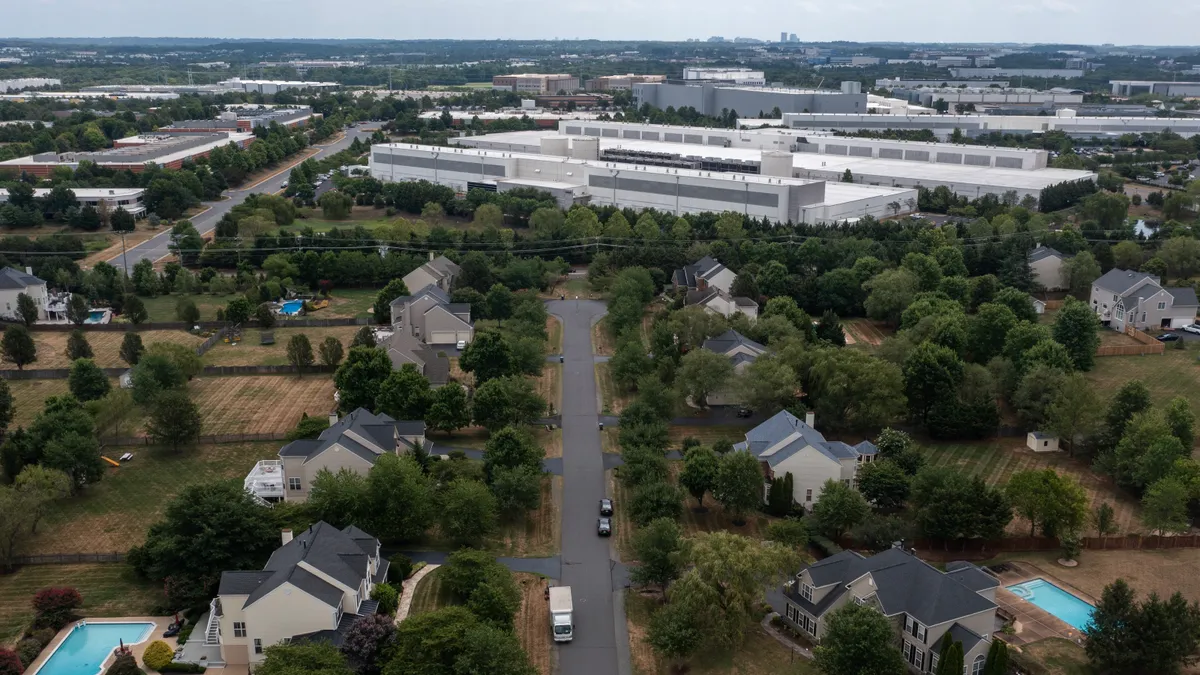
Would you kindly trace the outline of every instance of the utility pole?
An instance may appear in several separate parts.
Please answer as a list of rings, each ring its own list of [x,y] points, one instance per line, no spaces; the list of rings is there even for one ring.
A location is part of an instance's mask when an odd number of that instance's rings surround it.
[[[125,232],[123,230],[121,233],[122,249],[122,255],[123,265],[126,275],[130,274],[127,262],[127,257]]]

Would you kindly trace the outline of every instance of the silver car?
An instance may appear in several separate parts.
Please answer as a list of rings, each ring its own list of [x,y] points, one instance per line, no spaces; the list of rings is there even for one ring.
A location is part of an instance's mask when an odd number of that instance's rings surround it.
[[[1200,334],[1200,324],[1193,324],[1182,327],[1182,331],[1183,330],[1190,333],[1196,334]]]

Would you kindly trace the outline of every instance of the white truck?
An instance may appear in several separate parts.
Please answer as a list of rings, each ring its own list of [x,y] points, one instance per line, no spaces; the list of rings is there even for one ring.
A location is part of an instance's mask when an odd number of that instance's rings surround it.
[[[570,586],[549,587],[549,606],[552,624],[553,638],[555,642],[564,642],[573,640],[573,600]]]

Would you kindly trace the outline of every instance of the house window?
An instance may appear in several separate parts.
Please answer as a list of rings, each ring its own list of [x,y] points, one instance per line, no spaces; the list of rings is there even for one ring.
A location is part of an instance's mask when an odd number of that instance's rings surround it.
[[[791,604],[786,604],[785,609],[785,615],[788,620],[797,623],[801,623],[800,614],[798,610]]]
[[[1146,320],[1146,313],[1143,312],[1141,316],[1141,321],[1144,323]]]
[[[902,652],[906,661],[915,667],[919,671],[923,670],[925,654],[923,650],[919,649],[911,643],[904,641],[902,647]]]
[[[813,601],[813,588],[810,584],[802,583],[800,593],[802,598],[811,604]]]
[[[934,650],[930,655],[930,672],[933,673],[937,671],[938,665],[940,658],[940,654]]]
[[[804,627],[807,632],[815,637],[817,634],[817,621],[805,615],[804,620]]]
[[[263,649],[262,640],[258,638],[254,638],[254,654],[263,654]]]
[[[1124,320],[1124,310],[1120,308],[1116,308],[1116,318],[1119,320]]]
[[[1166,302],[1159,302],[1157,305],[1157,309],[1160,310],[1164,310],[1166,306]]]
[[[909,616],[905,616],[905,632],[918,640],[923,644],[926,640],[927,632],[926,628]]]
[[[808,489],[806,490],[806,494],[805,501],[807,502],[811,502],[812,500],[812,489]]]
[[[984,655],[979,655],[974,660],[971,666],[970,675],[982,675],[986,659]]]
[[[244,622],[234,622],[233,624],[234,636],[240,638],[246,637],[246,627]]]
[[[289,489],[294,490],[301,490],[301,479],[296,477],[290,477],[289,480]]]

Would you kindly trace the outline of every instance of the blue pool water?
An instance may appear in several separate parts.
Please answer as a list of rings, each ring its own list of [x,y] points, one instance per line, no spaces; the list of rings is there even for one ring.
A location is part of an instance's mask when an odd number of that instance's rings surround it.
[[[302,311],[304,302],[301,300],[291,300],[283,303],[281,307],[281,313],[287,315],[293,315],[298,314]]]
[[[103,310],[91,310],[85,323],[99,323],[105,318],[106,312]]]
[[[1037,579],[1007,587],[1006,589],[1026,601],[1044,610],[1078,630],[1083,630],[1090,622],[1094,607],[1070,593],[1043,579]]]
[[[85,623],[74,628],[72,632],[57,648],[48,660],[39,669],[35,675],[98,675],[105,660],[122,642],[126,645],[139,643],[149,638],[155,626],[153,623]]]

